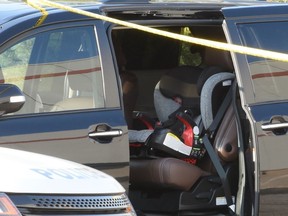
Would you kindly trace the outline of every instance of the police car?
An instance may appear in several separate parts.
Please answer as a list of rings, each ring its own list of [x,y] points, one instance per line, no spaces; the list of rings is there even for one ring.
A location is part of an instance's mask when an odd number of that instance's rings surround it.
[[[39,154],[18,150],[1,147],[0,150],[1,171],[2,175],[0,187],[0,206],[1,215],[11,216],[30,215],[128,215],[136,215],[130,202],[125,193],[125,190],[114,178],[95,169],[65,160]]]

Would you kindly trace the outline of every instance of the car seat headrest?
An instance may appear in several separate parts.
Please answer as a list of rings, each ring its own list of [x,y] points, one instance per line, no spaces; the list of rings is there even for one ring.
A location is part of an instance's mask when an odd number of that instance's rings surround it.
[[[159,88],[160,82],[158,82],[155,88],[154,93],[154,105],[158,119],[162,122],[164,122],[168,120],[170,114],[174,112],[180,108],[181,106],[180,104],[170,98],[163,96],[163,94],[161,93]]]
[[[227,72],[222,72],[213,75],[207,79],[202,89],[200,99],[200,110],[203,124],[205,129],[208,129],[209,127],[212,123],[215,115],[218,110],[228,91],[230,87],[235,76],[233,73]]]
[[[160,84],[159,88],[161,93],[166,97],[173,99],[178,98],[180,98],[182,107],[186,108],[197,107],[199,106],[199,96],[197,90],[197,84],[196,86],[197,81],[202,69],[198,67],[188,66],[182,66],[170,70],[164,75],[162,76],[160,80]]]

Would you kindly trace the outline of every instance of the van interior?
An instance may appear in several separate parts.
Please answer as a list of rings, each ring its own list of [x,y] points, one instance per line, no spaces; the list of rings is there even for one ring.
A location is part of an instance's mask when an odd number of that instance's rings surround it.
[[[130,179],[129,196],[136,210],[141,214],[148,215],[156,212],[160,215],[225,215],[235,210],[235,204],[240,203],[244,193],[250,193],[253,200],[253,164],[249,136],[249,126],[241,105],[230,52],[168,38],[124,27],[117,26],[112,29],[111,37],[115,51],[116,63],[118,67],[122,85],[123,95],[123,103],[129,134],[134,132],[134,139],[130,139]],[[171,32],[216,41],[227,42],[221,25],[212,23],[202,24],[188,25],[156,25],[151,27]],[[251,209],[251,200],[245,199],[245,209]],[[247,164],[243,164],[242,152]],[[240,178],[246,173],[246,179]],[[245,181],[250,183],[244,186]]]

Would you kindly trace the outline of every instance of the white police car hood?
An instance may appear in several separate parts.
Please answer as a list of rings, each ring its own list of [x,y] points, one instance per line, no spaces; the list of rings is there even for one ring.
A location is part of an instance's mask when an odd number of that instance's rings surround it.
[[[75,194],[96,194],[119,193],[123,193],[124,189],[114,178],[95,169],[72,162],[48,156],[23,151],[0,147],[0,170],[1,174],[0,183],[0,192],[31,193],[40,193]]]

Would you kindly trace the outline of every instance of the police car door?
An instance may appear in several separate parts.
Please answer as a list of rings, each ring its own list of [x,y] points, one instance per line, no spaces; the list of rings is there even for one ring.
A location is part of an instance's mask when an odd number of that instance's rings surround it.
[[[242,105],[250,121],[251,129],[251,135],[250,140],[254,154],[254,166],[255,179],[253,183],[255,188],[254,213],[258,216],[258,209],[260,215],[287,215],[288,207],[288,135],[287,131],[288,127],[288,63],[249,55],[245,55],[234,53],[234,60]],[[230,43],[279,52],[288,53],[288,17],[287,15],[288,5],[280,5],[272,7],[252,7],[248,8],[242,7],[222,9],[226,20],[224,24],[226,28]],[[246,194],[247,198],[251,195]]]

